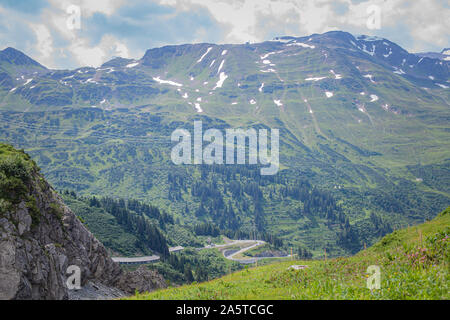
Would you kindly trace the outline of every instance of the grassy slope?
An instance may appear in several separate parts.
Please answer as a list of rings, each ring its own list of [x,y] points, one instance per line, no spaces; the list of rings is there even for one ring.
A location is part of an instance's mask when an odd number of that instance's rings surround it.
[[[139,241],[135,235],[125,230],[117,221],[115,217],[101,208],[90,206],[84,201],[65,195],[63,199],[66,204],[80,217],[81,217],[86,226],[107,248],[112,250],[114,255],[148,255],[152,252],[148,249],[144,252],[138,247]]]
[[[449,299],[449,250],[450,206],[435,219],[420,225],[396,231],[384,237],[380,242],[350,258],[339,258],[326,261],[291,261],[243,270],[209,282],[156,291],[151,293],[134,296],[129,299],[297,299]],[[366,270],[369,265],[379,265],[381,269],[381,289],[372,291],[366,288],[367,275]],[[287,268],[294,264],[309,265],[308,269],[296,271]],[[420,252],[416,259],[411,255]]]

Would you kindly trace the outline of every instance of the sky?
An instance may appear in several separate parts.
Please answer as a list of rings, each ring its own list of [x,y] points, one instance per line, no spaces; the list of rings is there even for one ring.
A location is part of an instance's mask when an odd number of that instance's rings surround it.
[[[220,44],[227,43],[261,42],[285,35],[302,36],[334,30],[341,30],[356,34],[374,35],[386,38],[398,44],[410,52],[440,51],[445,47],[450,47],[450,1],[444,0],[283,0],[94,0],[0,0],[0,48],[13,47],[23,52],[49,68],[62,69],[71,69],[84,66],[98,66],[114,57],[140,59],[147,49],[174,44],[207,42]]]

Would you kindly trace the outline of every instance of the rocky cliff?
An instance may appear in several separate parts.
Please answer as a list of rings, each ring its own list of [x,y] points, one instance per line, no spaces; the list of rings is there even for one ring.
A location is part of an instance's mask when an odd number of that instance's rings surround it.
[[[6,145],[0,143],[0,299],[57,299],[108,298],[138,291],[146,291],[165,286],[164,279],[155,272],[143,269],[130,273],[124,272],[117,263],[113,262],[104,246],[92,235],[72,211],[65,205],[60,197],[39,173],[39,169],[29,156]],[[69,266],[77,266],[81,272],[81,290],[73,292],[66,285],[67,278],[72,274],[67,273]],[[96,290],[100,291],[96,295],[91,292]],[[110,292],[102,295],[101,292]]]

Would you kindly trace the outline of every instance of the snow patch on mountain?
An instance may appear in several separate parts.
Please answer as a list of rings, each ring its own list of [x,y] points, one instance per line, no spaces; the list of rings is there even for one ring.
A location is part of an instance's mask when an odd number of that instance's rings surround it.
[[[309,77],[311,78],[306,78],[305,81],[319,81],[328,77]]]
[[[92,78],[87,79],[84,83],[90,83],[97,84],[99,83]]]
[[[199,113],[203,112],[203,110],[199,103],[195,102],[197,103],[194,103],[195,110]],[[191,106],[193,104],[189,102],[188,102]]]
[[[305,48],[309,48],[313,49],[316,47],[313,45],[309,45],[304,43],[298,42],[295,42],[287,44],[287,46],[299,46]]]
[[[280,51],[270,52],[265,54],[261,56],[260,57],[261,60],[264,60],[271,55],[278,54],[283,52],[283,50],[278,50]]]
[[[221,88],[224,82],[228,77],[228,75],[227,75],[223,72],[221,72],[219,76],[219,80],[216,84],[216,86],[212,89],[215,90],[217,88]]]
[[[266,70],[262,70],[261,68],[260,72],[262,72],[266,73],[271,72],[276,73],[276,71],[277,70],[270,68]]]
[[[377,95],[373,94],[370,95],[371,101],[369,102],[374,102],[378,100],[379,99]]]
[[[368,78],[369,78],[369,80],[373,83],[375,83],[374,79],[373,81],[373,76],[370,74],[366,74],[368,75],[363,75],[363,77]]]
[[[132,68],[140,64],[138,63],[140,62],[136,62],[128,64],[127,63],[126,68]]]
[[[203,111],[203,110],[200,105],[199,103],[194,103],[194,106],[196,110],[198,113],[202,113]]]
[[[275,52],[270,52],[262,56],[260,56],[260,59],[263,60],[267,58],[269,56],[273,54],[275,54]]]
[[[387,58],[392,54],[392,50],[390,47],[390,50],[388,54],[383,54],[384,57]]]
[[[339,74],[337,74],[333,71],[335,70],[330,70],[330,74],[331,72],[335,77],[335,79],[342,79],[342,76]]]
[[[376,55],[375,54],[375,47],[376,49],[375,45],[372,44],[372,51],[367,50],[366,46],[367,45],[363,44],[363,49],[361,50],[368,54],[372,56]]]
[[[206,51],[197,61],[197,63],[200,63],[203,59],[210,51],[212,48],[213,47],[208,47]]]
[[[218,69],[217,73],[220,73],[221,69],[222,69],[225,62],[225,60],[222,60],[222,61]]]
[[[168,80],[164,80],[160,79],[159,75],[158,77],[153,77],[153,80],[161,84],[167,84],[180,87],[184,85],[181,84],[173,81]]]
[[[397,74],[401,74],[399,75],[404,74],[406,73],[400,68],[398,70],[397,68],[394,72],[393,70],[393,73]]]
[[[262,83],[258,90],[260,91],[258,92],[262,92],[263,91],[264,83]]]

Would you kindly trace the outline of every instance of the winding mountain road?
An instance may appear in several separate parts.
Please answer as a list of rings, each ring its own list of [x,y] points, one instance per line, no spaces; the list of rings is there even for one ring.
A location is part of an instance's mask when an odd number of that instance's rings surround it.
[[[266,242],[262,240],[232,240],[225,244],[217,245],[208,245],[203,248],[210,248],[225,249],[229,247],[232,247],[236,245],[251,244],[234,252],[228,255],[225,254],[226,250],[221,251],[223,255],[226,259],[230,260],[245,264],[250,264],[254,263],[258,260],[265,259],[290,257],[290,255],[285,256],[281,257],[278,256],[274,257],[258,257],[238,258],[235,257],[245,252],[262,245],[266,245]]]
[[[237,256],[247,251],[262,245],[266,245],[266,242],[262,240],[225,240],[228,241],[224,244],[216,245],[214,244],[210,245],[206,245],[202,248],[198,248],[197,250],[208,249],[224,249],[238,245],[239,246],[248,244],[248,245],[228,255],[225,254],[226,250],[221,251],[223,255],[226,259],[230,260],[245,264],[255,263],[257,260],[275,258],[284,258],[282,257],[249,257],[248,259],[242,258],[234,258]],[[160,256],[156,255],[151,256],[135,257],[113,257],[112,259],[116,262],[123,264],[143,264],[155,262],[160,260]],[[182,251],[184,248],[180,246],[177,247],[169,248],[170,252]],[[289,255],[283,257],[291,257]]]
[[[248,241],[244,240],[235,240],[237,241],[232,244],[252,243],[253,242],[255,243],[247,247],[245,247],[227,256],[224,255],[227,259],[240,262],[246,259],[241,259],[233,258],[236,256],[254,248],[265,244],[266,243],[265,241],[257,240],[256,241],[252,240]],[[248,259],[250,260],[254,260],[258,258],[251,258],[253,259]]]

